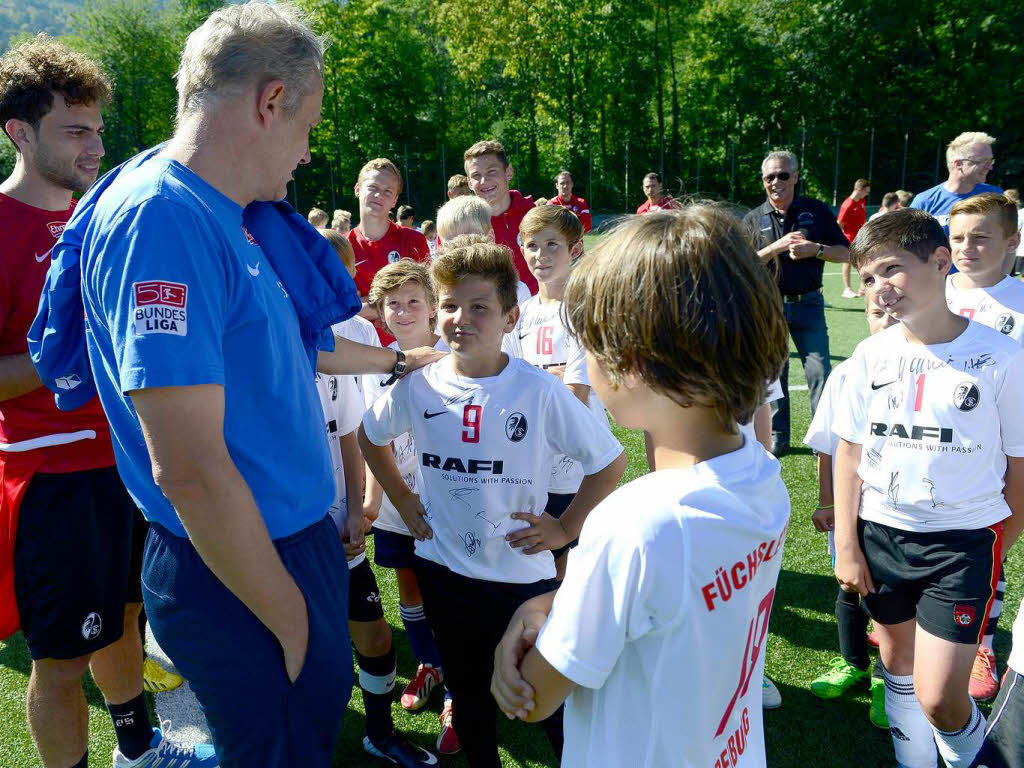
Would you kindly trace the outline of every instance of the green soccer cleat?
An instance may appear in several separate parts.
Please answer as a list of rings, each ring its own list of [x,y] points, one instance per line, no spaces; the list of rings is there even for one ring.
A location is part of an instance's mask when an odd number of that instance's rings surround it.
[[[865,670],[860,670],[841,657],[836,657],[831,660],[829,671],[814,680],[809,687],[813,694],[823,699],[833,699],[838,697],[855,685],[869,679],[869,672]]]
[[[885,708],[885,683],[883,678],[872,677],[870,685],[871,693],[871,702],[869,716],[870,722],[876,727],[889,730],[889,723]]]

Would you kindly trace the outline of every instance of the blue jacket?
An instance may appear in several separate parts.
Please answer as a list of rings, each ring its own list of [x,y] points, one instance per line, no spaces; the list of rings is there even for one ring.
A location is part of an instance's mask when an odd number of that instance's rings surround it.
[[[73,411],[97,395],[87,352],[85,318],[81,287],[80,255],[85,233],[90,225],[97,200],[121,172],[134,169],[162,150],[163,144],[139,154],[107,173],[92,186],[76,207],[51,255],[51,263],[37,313],[27,338],[30,355],[43,384],[54,392],[57,408]],[[259,243],[295,306],[303,342],[315,372],[318,350],[334,351],[334,340],[331,326],[356,314],[362,306],[354,283],[328,241],[286,202],[253,202],[243,210],[243,224]]]

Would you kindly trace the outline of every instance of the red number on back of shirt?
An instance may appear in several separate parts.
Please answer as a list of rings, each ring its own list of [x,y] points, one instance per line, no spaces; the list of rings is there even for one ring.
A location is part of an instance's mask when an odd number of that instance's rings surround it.
[[[469,404],[464,406],[463,425],[466,429],[462,433],[462,438],[463,442],[472,443],[478,443],[480,439],[480,427],[482,411],[482,406]]]

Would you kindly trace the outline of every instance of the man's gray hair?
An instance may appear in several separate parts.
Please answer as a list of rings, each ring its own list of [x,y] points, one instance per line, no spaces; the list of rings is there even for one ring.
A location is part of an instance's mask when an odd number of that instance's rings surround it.
[[[285,2],[272,5],[262,0],[251,0],[247,3],[225,6],[212,13],[205,22],[188,36],[176,76],[178,97],[177,120],[198,111],[222,97],[239,95],[247,89],[261,87],[271,80],[281,80],[285,85],[284,113],[289,117],[313,89],[318,77],[323,82],[325,40],[312,30],[305,14],[294,5]]]
[[[785,150],[774,150],[767,155],[762,162],[761,167],[761,171],[763,176],[765,168],[769,161],[774,160],[780,160],[785,161],[791,173],[796,173],[799,169],[799,161],[796,155],[792,152]]]

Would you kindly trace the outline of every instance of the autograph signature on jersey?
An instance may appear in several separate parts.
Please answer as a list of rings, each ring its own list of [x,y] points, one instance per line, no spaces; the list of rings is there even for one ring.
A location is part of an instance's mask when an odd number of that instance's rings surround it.
[[[899,477],[899,470],[891,472],[890,482],[887,493],[889,500],[892,505],[898,505],[899,501],[899,493],[900,487],[898,483]]]
[[[482,544],[482,543],[472,531],[468,531],[464,534],[459,535],[460,540],[462,541],[469,557],[471,557],[475,554]]]
[[[477,488],[469,488],[464,487],[449,490],[450,497],[464,507],[464,511],[469,512],[473,512],[474,505],[466,500],[481,490]],[[489,519],[485,510],[480,510],[475,513],[474,517],[490,525],[493,530],[498,530],[503,524],[503,522],[496,523]]]
[[[935,493],[935,483],[929,478],[924,478],[922,483],[929,488],[931,502],[931,506],[933,509],[946,506],[943,502],[937,500]]]

